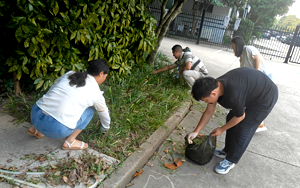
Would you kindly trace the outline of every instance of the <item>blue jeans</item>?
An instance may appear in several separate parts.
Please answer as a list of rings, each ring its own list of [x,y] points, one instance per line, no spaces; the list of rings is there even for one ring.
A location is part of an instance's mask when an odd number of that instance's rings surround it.
[[[57,139],[65,138],[72,134],[76,129],[82,130],[88,125],[92,118],[94,114],[95,109],[92,107],[87,108],[83,113],[78,121],[75,129],[71,129],[61,123],[51,116],[44,113],[37,105],[38,104],[34,104],[31,110],[31,121],[33,125],[36,129],[47,137]]]

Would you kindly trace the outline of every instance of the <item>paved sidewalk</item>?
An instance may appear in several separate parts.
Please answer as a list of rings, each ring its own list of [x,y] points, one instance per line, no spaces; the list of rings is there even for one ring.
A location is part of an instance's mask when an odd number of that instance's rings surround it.
[[[104,181],[100,187],[111,188],[124,187],[131,182],[130,188],[169,188],[224,187],[298,187],[298,181],[300,177],[300,153],[297,148],[300,141],[300,98],[300,65],[292,64],[285,64],[279,61],[267,61],[266,64],[272,67],[274,80],[279,89],[279,99],[273,111],[265,121],[269,131],[262,132],[255,135],[240,162],[226,175],[219,175],[212,171],[220,160],[214,157],[212,161],[205,166],[199,166],[187,160],[175,171],[168,170],[161,164],[168,163],[169,159],[178,158],[184,159],[182,150],[183,138],[187,132],[192,131],[201,117],[201,112],[205,106],[201,103],[194,103],[189,109],[190,103],[187,103],[171,117],[166,122],[168,129],[159,129],[135,152],[123,163],[123,167]],[[58,157],[67,157],[67,152],[60,149],[64,140],[56,140],[45,138],[39,140],[26,134],[29,123],[24,123],[18,126],[12,124],[12,117],[0,114],[0,165],[21,166],[29,162],[20,160],[22,155],[32,153],[54,153]],[[184,47],[189,46],[194,54],[198,56],[205,64],[211,76],[217,77],[234,68],[239,67],[239,62],[232,51],[225,51],[219,48],[193,44],[195,43],[166,38],[164,39],[159,50],[166,54],[172,59],[171,47],[175,44],[180,44]],[[202,132],[207,134],[215,127],[225,122],[223,111],[219,110],[216,116]],[[218,149],[223,147],[225,133],[218,138]],[[134,173],[142,168],[144,172],[132,180]],[[0,187],[12,187],[11,185],[1,182]],[[43,165],[38,162],[29,161],[30,165]],[[113,158],[105,156],[107,160],[113,162]],[[167,155],[164,151],[167,147],[170,151]],[[72,155],[80,155],[77,153],[72,151]],[[7,159],[13,159],[8,165]],[[158,148],[157,154],[153,155]],[[172,131],[179,124],[178,128]],[[146,166],[147,161],[151,162]]]
[[[12,167],[16,167],[17,169],[22,171],[28,169],[32,169],[36,167],[41,167],[46,166],[49,164],[55,165],[60,159],[64,158],[73,157],[78,158],[82,154],[86,154],[85,152],[94,155],[107,161],[107,164],[110,165],[118,161],[113,158],[100,153],[94,150],[90,149],[84,150],[72,150],[69,156],[69,151],[63,150],[61,149],[64,139],[52,139],[45,137],[41,139],[28,135],[26,132],[31,125],[30,123],[26,122],[19,125],[14,124],[14,118],[6,114],[0,113],[0,166],[5,166],[5,168]],[[49,160],[40,161],[38,160],[34,160],[34,157],[28,157],[31,156],[40,156],[38,155],[43,154],[49,158]],[[0,182],[0,188],[9,188],[14,186],[5,182]],[[42,183],[38,183],[35,187],[54,187],[50,185]],[[29,175],[24,179],[25,183],[35,175]],[[75,187],[79,188],[87,187],[83,183]],[[55,186],[58,188],[70,187],[71,186],[62,185],[60,186]],[[103,181],[105,177],[101,176],[99,181]],[[10,176],[8,173],[4,173],[5,176]],[[91,181],[91,185],[96,182]],[[21,184],[22,186],[26,186],[26,184]],[[33,187],[27,185],[27,188]]]
[[[279,99],[271,114],[265,121],[268,130],[264,132],[256,133],[246,151],[238,164],[226,175],[220,175],[214,172],[214,168],[222,159],[214,157],[209,164],[202,166],[196,164],[184,158],[182,146],[186,132],[193,131],[201,116],[201,111],[206,105],[202,102],[196,103],[189,109],[191,110],[179,125],[179,129],[174,130],[170,136],[165,141],[159,149],[157,154],[150,159],[148,164],[143,167],[143,173],[132,180],[130,184],[130,188],[187,188],[210,187],[264,187],[268,188],[281,187],[285,188],[290,187],[299,187],[300,169],[300,154],[298,144],[300,141],[300,109],[300,66],[295,64],[285,64],[279,61],[273,61],[267,60],[266,64],[272,68],[275,82],[279,89]],[[192,43],[165,38],[162,43],[160,50],[173,59],[171,52],[171,47],[178,43],[184,47],[189,46],[194,54],[198,56],[206,65],[211,76],[217,77],[230,70],[239,66],[239,62],[234,56],[232,51],[225,51],[222,49],[206,46],[199,46]],[[215,117],[201,133],[207,134],[216,127],[222,125],[225,121],[225,114]],[[180,158],[186,160],[181,167],[173,171],[165,168],[163,163],[170,163],[175,158]],[[225,132],[217,140],[219,149],[223,148],[224,144]],[[168,149],[169,153],[165,154],[165,149]],[[218,110],[217,114],[223,113]]]

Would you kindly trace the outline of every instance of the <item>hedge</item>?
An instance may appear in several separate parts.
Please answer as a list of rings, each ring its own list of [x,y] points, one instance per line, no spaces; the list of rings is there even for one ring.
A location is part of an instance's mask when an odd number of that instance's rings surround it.
[[[67,71],[71,70],[78,71],[85,71],[88,61],[100,58],[106,59],[112,71],[112,75],[117,78],[121,75],[127,75],[135,64],[143,64],[147,56],[154,48],[156,42],[155,33],[155,26],[156,20],[148,15],[146,7],[147,2],[140,0],[125,0],[118,1],[109,0],[107,1],[95,0],[11,0],[9,1],[0,1],[0,16],[11,19],[5,27],[12,30],[14,34],[13,38],[7,39],[17,41],[13,48],[13,52],[6,62],[9,67],[9,72],[15,72],[19,81],[23,74],[29,74],[37,89],[45,90],[53,84],[55,79],[62,75]],[[8,11],[6,7],[10,7]]]

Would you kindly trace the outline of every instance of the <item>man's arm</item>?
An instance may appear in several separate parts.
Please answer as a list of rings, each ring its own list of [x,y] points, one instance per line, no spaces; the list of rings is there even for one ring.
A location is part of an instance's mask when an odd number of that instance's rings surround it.
[[[177,67],[175,64],[173,64],[165,66],[160,69],[156,70],[153,71],[153,74],[155,74],[169,70],[173,69]]]
[[[219,136],[225,131],[241,122],[245,117],[245,112],[241,117],[237,117],[235,116],[224,125],[221,127],[219,127],[213,130],[211,133],[212,136]]]
[[[212,103],[214,104],[207,104],[207,105],[206,109],[201,118],[196,128],[193,132],[198,133],[202,130],[209,121],[214,113],[216,106],[217,103]]]
[[[191,68],[191,63],[193,62],[190,61],[188,62],[187,62],[185,67],[183,67],[185,68],[179,71],[179,75],[181,76],[184,70],[190,70]]]

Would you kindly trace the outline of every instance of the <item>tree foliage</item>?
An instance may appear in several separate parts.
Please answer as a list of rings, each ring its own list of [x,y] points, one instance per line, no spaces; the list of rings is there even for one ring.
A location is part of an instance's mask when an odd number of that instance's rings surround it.
[[[265,1],[267,0],[252,0],[248,3],[251,7],[251,9],[247,17],[247,18],[251,20],[255,23],[255,27],[256,26],[270,27],[274,25],[275,21],[275,17],[279,15],[282,15],[288,12],[288,7],[292,5],[295,1],[296,0],[271,0]]]
[[[251,20],[247,19],[241,19],[241,20],[238,30],[234,32],[234,36],[240,36],[244,39],[245,43],[245,44],[249,44],[249,42],[253,34],[254,27],[254,23]]]
[[[280,18],[276,24],[276,27],[280,28],[284,28],[288,29],[293,30],[297,27],[296,26],[300,24],[300,19],[298,18],[294,15],[287,15],[289,16],[285,16],[281,18]]]
[[[68,70],[81,71],[85,69],[88,61],[100,58],[106,59],[115,77],[129,72],[135,63],[141,63],[145,62],[145,58],[153,49],[156,41],[154,32],[156,20],[147,14],[145,1],[139,0],[123,0],[118,3],[112,0],[105,1],[97,0],[10,0],[11,10],[8,12],[11,17],[7,27],[11,28],[14,32],[14,36],[17,41],[17,45],[14,46],[14,53],[7,59],[6,64],[10,67],[8,72],[15,72],[18,80],[20,80],[23,74],[29,74],[31,79],[33,79],[37,89],[41,88],[44,90],[48,88],[53,84],[55,79],[62,75]],[[2,6],[0,13],[3,12]],[[0,4],[5,3],[2,0]]]

